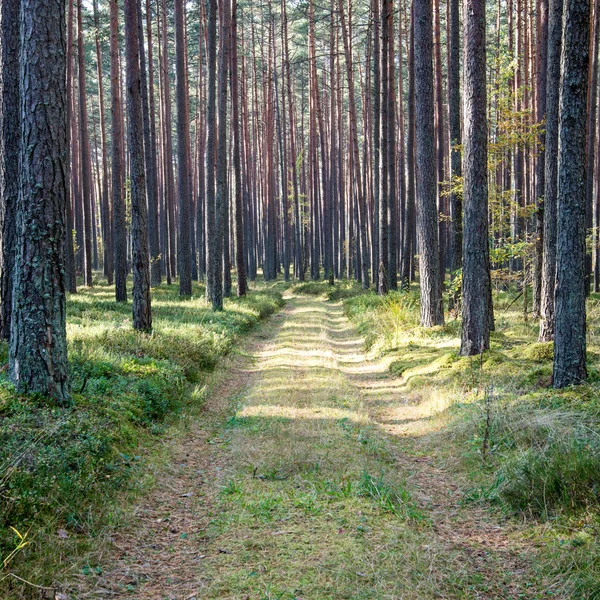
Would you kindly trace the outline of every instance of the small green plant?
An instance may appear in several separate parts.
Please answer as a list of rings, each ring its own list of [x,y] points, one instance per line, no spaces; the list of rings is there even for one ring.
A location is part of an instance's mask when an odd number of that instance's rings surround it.
[[[385,510],[406,518],[414,518],[421,513],[416,509],[409,491],[405,487],[398,484],[394,484],[386,480],[383,473],[379,477],[375,477],[364,471],[358,486],[358,494],[364,497],[368,497],[373,500]]]

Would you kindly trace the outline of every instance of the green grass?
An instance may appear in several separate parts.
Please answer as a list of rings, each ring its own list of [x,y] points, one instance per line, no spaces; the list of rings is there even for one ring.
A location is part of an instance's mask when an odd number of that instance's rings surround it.
[[[600,598],[600,546],[597,541],[600,530],[600,387],[598,381],[600,346],[598,335],[600,320],[599,296],[593,294],[588,304],[588,384],[559,392],[551,387],[553,344],[538,344],[538,323],[531,320],[525,323],[520,303],[511,304],[517,292],[495,293],[496,331],[491,334],[491,350],[476,358],[459,357],[460,320],[450,318],[444,326],[425,330],[419,326],[418,289],[406,293],[392,293],[383,299],[370,292],[344,300],[344,311],[359,329],[372,353],[387,358],[391,374],[402,378],[401,390],[409,399],[419,403],[435,400],[435,427],[417,443],[441,462],[455,464],[467,481],[463,502],[492,505],[519,519],[530,519],[529,534],[543,538],[545,545],[543,570],[555,579],[555,592],[574,598]]]
[[[338,301],[364,294],[360,283],[350,280],[342,280],[337,282],[332,286],[326,281],[312,281],[292,284],[291,290],[294,294],[320,297],[324,297],[331,301]]]
[[[192,405],[200,406],[203,400],[203,377],[215,367],[219,358],[230,352],[237,339],[283,304],[279,287],[261,287],[242,299],[226,300],[224,312],[213,313],[204,302],[204,288],[196,284],[192,299],[179,299],[177,286],[162,286],[152,291],[154,329],[150,335],[132,331],[131,305],[114,302],[114,289],[100,282],[92,289],[83,289],[67,301],[70,380],[73,401],[69,407],[58,407],[45,399],[17,395],[6,377],[6,368],[0,376],[0,564],[18,550],[5,572],[19,561],[34,569],[45,567],[37,563],[51,557],[51,552],[44,552],[60,532],[86,533],[112,514],[111,503],[118,491],[140,484],[144,449],[154,443],[183,409]],[[7,363],[6,346],[1,346],[0,363]]]

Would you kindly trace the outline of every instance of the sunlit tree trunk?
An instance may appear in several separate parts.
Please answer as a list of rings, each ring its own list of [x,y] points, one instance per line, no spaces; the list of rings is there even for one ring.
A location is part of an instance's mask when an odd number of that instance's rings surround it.
[[[564,6],[563,51],[561,57],[561,77],[559,119],[557,232],[557,256],[555,306],[556,311],[553,378],[554,387],[559,388],[584,382],[586,378],[586,331],[585,278],[586,199],[585,186],[587,116],[587,100],[590,53],[589,43],[590,31],[590,4],[579,0],[566,0]]]

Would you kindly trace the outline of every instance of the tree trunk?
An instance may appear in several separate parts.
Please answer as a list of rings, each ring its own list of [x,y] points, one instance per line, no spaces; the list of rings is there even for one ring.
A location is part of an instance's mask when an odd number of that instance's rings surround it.
[[[188,94],[186,72],[186,45],[184,31],[185,12],[183,0],[175,0],[175,31],[177,88],[176,86],[177,107],[178,196],[179,204],[178,250],[179,292],[182,297],[192,296],[190,221],[191,216],[188,165],[188,150],[190,143],[188,103]]]
[[[83,209],[84,227],[84,285],[89,287],[93,286],[92,264],[93,260],[92,219],[92,188],[91,165],[88,123],[85,70],[83,28],[82,21],[82,0],[78,0],[77,5],[78,40],[78,66],[79,88],[79,121],[81,173],[81,188]]]
[[[216,111],[216,48],[217,0],[208,0],[207,46],[207,60],[208,82],[207,105],[207,121],[208,125],[206,155],[206,209],[207,265],[207,299],[211,302],[213,310],[218,310],[222,307],[220,277],[217,290],[217,277],[222,267],[222,245],[218,244],[216,227],[215,186],[215,155],[217,134]]]
[[[12,309],[12,293],[15,255],[16,249],[16,213],[19,190],[20,107],[19,78],[19,50],[20,46],[19,29],[15,24],[19,23],[21,0],[4,0],[0,9],[0,194],[0,299],[1,303],[0,324],[0,338],[9,340]]]
[[[147,0],[146,11],[148,42],[148,64],[151,76],[149,90],[148,83],[148,74],[144,44],[143,22],[141,4],[142,0],[138,2],[138,29],[140,60],[141,88],[143,116],[144,151],[146,171],[146,185],[148,212],[148,237],[150,256],[151,286],[157,286],[161,283],[158,213],[158,191],[155,129],[153,124],[154,114],[154,95],[152,55],[152,45],[150,19],[150,8]]]
[[[380,96],[381,104],[380,144],[381,154],[380,185],[378,222],[379,238],[378,248],[379,254],[378,294],[382,295],[387,293],[389,289],[388,236],[388,215],[389,187],[390,177],[394,174],[389,172],[389,127],[390,123],[388,115],[389,106],[388,95],[390,90],[389,79],[389,68],[388,64],[389,56],[388,48],[390,43],[390,21],[388,17],[389,3],[384,0],[381,18],[382,26],[382,35],[381,58],[380,64],[375,67],[381,71],[380,88],[375,90],[375,94]]]
[[[553,382],[556,389],[584,382],[586,378],[586,328],[585,285],[586,192],[585,186],[587,114],[587,100],[589,69],[590,4],[579,0],[566,0],[564,6],[563,52],[561,58],[561,77],[559,119],[557,236],[556,304],[556,324],[554,352]]]
[[[416,174],[417,218],[421,304],[421,325],[427,327],[444,324],[444,317],[438,243],[438,227],[435,150],[433,86],[433,71],[432,8],[430,0],[414,0],[414,45],[417,50],[414,55],[415,67],[416,133],[416,162],[419,167]]]
[[[143,138],[140,134],[143,128],[138,20],[138,4],[141,0],[125,0],[126,79],[128,122],[128,146],[130,161],[132,262],[133,276],[133,327],[140,331],[150,331],[152,326],[150,286],[149,252],[147,234],[147,212]]]
[[[245,251],[242,194],[241,149],[241,140],[238,104],[239,100],[238,91],[238,69],[237,46],[237,0],[233,0],[231,24],[231,85],[232,107],[233,145],[233,162],[235,178],[235,240],[237,284],[237,296],[242,297],[246,295],[247,289],[247,283],[244,259]]]
[[[20,73],[21,119],[19,197],[17,202],[16,257],[13,294],[14,313],[11,323],[9,358],[10,377],[19,392],[43,394],[63,403],[68,400],[65,282],[64,271],[66,202],[67,198],[67,104],[66,81],[66,26],[65,3],[22,0],[20,16],[21,45],[20,56],[23,65]]]
[[[97,63],[97,68],[100,121],[102,162],[101,185],[100,189],[101,205],[101,216],[103,251],[103,265],[104,275],[107,279],[108,284],[112,286],[113,280],[113,255],[112,238],[111,215],[109,197],[107,148],[104,97],[102,54],[99,33],[99,25],[97,4],[97,0],[93,0],[93,6],[95,30],[95,39]]]
[[[535,247],[533,277],[533,312],[534,318],[539,318],[541,302],[543,247],[544,214],[545,162],[545,131],[540,132],[535,167],[536,194]],[[548,0],[539,0],[537,58],[537,94],[536,121],[541,127],[545,127],[546,111],[548,41]]]
[[[449,200],[451,221],[450,232],[450,247],[451,251],[450,262],[451,278],[455,278],[458,270],[462,268],[462,199],[460,194],[455,191],[458,181],[462,176],[461,153],[459,148],[462,142],[461,137],[460,73],[460,5],[459,0],[449,0],[449,27],[450,33],[448,43],[448,92],[449,114],[449,131],[451,147],[450,162],[450,179],[451,191]],[[459,294],[453,294],[450,299],[452,309],[457,302]]]
[[[489,266],[488,215],[487,133],[486,50],[485,0],[466,0],[465,9],[464,104],[464,220],[462,332],[460,355],[467,356],[479,354],[489,349],[490,329],[491,286]]]
[[[544,220],[541,303],[540,342],[547,342],[554,339],[556,263],[557,223],[558,148],[560,84],[563,0],[549,0],[548,52],[547,61],[545,149],[544,206]]]
[[[407,165],[407,194],[405,216],[403,222],[403,242],[401,272],[401,283],[402,289],[408,289],[410,284],[414,257],[414,244],[413,244],[415,225],[415,142],[416,129],[415,116],[416,111],[415,102],[415,77],[414,68],[415,64],[414,39],[414,3],[411,10],[409,40],[408,65],[408,77],[409,81],[408,104]]]
[[[117,302],[127,302],[127,249],[125,205],[123,184],[124,166],[124,150],[122,145],[123,131],[121,81],[119,58],[119,36],[118,25],[119,17],[118,0],[110,0],[110,38],[111,82],[112,142],[112,184],[113,206],[114,255],[115,273],[115,293]]]
[[[343,38],[347,77],[348,91],[350,137],[349,143],[351,147],[350,152],[354,166],[353,170],[354,176],[350,181],[350,191],[354,186],[357,191],[356,204],[356,211],[358,215],[357,224],[359,228],[359,242],[357,250],[360,254],[360,273],[363,289],[369,289],[368,256],[366,238],[366,201],[363,192],[360,170],[359,149],[357,125],[357,115],[354,88],[353,65],[351,40],[346,22],[343,4],[344,0],[339,0],[338,5]]]

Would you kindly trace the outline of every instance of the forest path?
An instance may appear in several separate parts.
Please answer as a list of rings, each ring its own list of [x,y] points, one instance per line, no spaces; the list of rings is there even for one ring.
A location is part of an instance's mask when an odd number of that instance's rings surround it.
[[[342,306],[313,298],[291,297],[284,309],[256,332],[219,372],[208,396],[205,412],[180,435],[169,440],[168,463],[157,466],[155,487],[138,505],[126,526],[110,533],[111,554],[97,557],[103,569],[90,590],[90,576],[81,577],[81,586],[71,590],[75,598],[137,598],[146,600],[239,599],[282,599],[543,598],[543,593],[531,579],[535,554],[508,525],[497,522],[487,510],[463,504],[459,485],[451,473],[436,467],[432,458],[418,450],[418,440],[430,427],[432,407],[406,404],[399,389],[401,382],[391,379],[384,363],[366,357],[362,340],[343,313]]]

